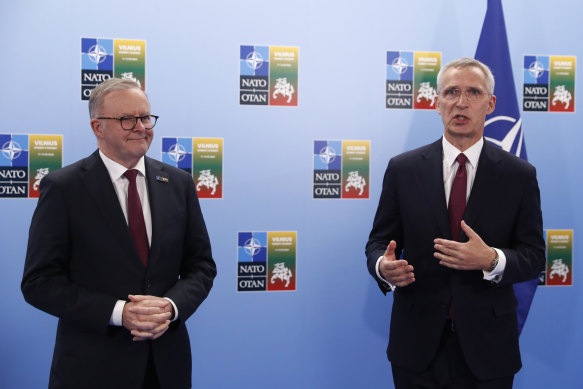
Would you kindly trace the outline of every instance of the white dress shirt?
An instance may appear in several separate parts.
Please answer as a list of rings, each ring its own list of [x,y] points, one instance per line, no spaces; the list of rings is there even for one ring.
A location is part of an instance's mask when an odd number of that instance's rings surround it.
[[[109,174],[119,201],[127,223],[129,224],[128,215],[128,193],[129,181],[123,174],[129,169],[109,158],[99,150],[100,156]],[[152,237],[152,224],[151,211],[145,176],[145,166],[144,157],[142,156],[134,168],[140,172],[136,177],[136,184],[142,207],[148,240],[149,245],[151,245]],[[126,301],[122,300],[118,300],[115,305],[110,319],[110,325],[119,326],[123,326],[123,309]],[[178,319],[178,311],[176,305],[170,298],[166,298],[173,306],[175,315],[172,321]]]
[[[456,174],[458,167],[457,157],[461,152],[444,137],[442,137],[443,159],[443,172],[444,188],[447,204],[449,204],[449,200],[452,184]],[[466,203],[469,198],[476,174],[480,155],[484,144],[484,139],[480,137],[480,140],[463,152],[467,158],[466,164],[467,178]],[[494,248],[498,256],[498,263],[492,272],[483,270],[484,279],[493,282],[500,282],[506,265],[506,258],[502,250]],[[379,267],[382,256],[377,260],[376,267],[376,273],[378,277],[390,286],[391,290],[395,290],[395,286],[386,281],[380,274]]]

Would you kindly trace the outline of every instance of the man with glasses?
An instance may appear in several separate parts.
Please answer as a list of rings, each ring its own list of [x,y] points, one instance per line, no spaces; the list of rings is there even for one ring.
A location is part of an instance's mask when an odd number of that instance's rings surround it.
[[[387,354],[391,363],[395,388],[512,388],[514,374],[521,368],[515,300],[512,284],[535,278],[544,267],[545,257],[539,190],[534,166],[483,140],[485,117],[495,109],[494,78],[489,68],[477,60],[463,58],[449,63],[440,70],[437,79],[438,96],[437,111],[442,117],[444,136],[434,143],[392,158],[385,173],[382,193],[366,249],[368,269],[384,293],[392,291],[394,296]]]
[[[25,268],[21,287],[26,301],[38,308],[59,318],[49,388],[190,388],[192,367],[189,338],[185,323],[210,292],[216,272],[209,240],[191,176],[183,171],[146,157],[158,116],[151,114],[147,96],[134,81],[113,78],[94,88],[89,103],[92,130],[97,138],[98,150],[88,157],[44,177],[41,183],[39,201],[31,223]]]

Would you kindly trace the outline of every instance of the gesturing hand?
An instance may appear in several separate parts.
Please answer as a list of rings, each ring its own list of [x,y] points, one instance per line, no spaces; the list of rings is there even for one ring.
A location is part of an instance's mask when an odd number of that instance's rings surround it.
[[[395,240],[391,240],[387,247],[379,264],[379,272],[384,279],[393,285],[399,287],[403,287],[408,285],[415,281],[415,277],[413,271],[414,269],[406,260],[402,259],[397,260],[395,253],[396,244]]]
[[[434,257],[438,259],[440,264],[447,267],[458,270],[482,270],[489,271],[492,264],[497,255],[495,250],[484,243],[480,236],[463,221],[461,221],[461,228],[468,237],[468,241],[463,243],[455,241],[438,238],[434,240],[434,247],[437,251],[434,253]]]

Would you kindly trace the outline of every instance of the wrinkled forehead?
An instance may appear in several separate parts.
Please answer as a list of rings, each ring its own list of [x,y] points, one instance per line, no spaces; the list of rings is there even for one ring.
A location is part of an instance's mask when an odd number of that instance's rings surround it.
[[[460,88],[464,89],[469,88],[475,88],[483,90],[487,90],[487,77],[479,67],[475,66],[467,66],[463,67],[456,67],[448,69],[443,75],[441,89],[452,88]]]

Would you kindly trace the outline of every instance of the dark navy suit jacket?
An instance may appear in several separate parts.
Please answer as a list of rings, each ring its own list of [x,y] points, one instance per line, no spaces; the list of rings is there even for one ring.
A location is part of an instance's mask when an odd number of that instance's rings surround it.
[[[511,284],[535,278],[543,269],[545,261],[545,245],[543,237],[540,197],[535,168],[531,165],[485,141],[479,160],[474,182],[463,219],[488,245],[502,250],[507,258],[506,267],[501,281],[497,284],[484,280],[482,271],[455,271],[439,264],[434,255],[434,238],[452,239],[444,189],[442,158],[442,141],[438,140],[432,144],[398,155],[390,161],[385,174],[380,201],[366,248],[368,268],[384,293],[390,290],[376,275],[375,266],[391,239],[397,242],[396,256],[401,256],[414,266],[415,282],[408,286],[395,289],[392,309],[388,357],[395,366],[418,372],[426,369],[436,354],[446,324],[449,302],[453,301],[458,338],[468,365],[478,379],[491,379],[515,374],[521,368],[516,313],[517,302]],[[460,240],[467,241],[467,236],[462,232]]]
[[[196,194],[192,177],[183,171],[146,157],[145,165],[152,220],[152,239],[147,269],[142,265],[108,172],[97,151],[91,156],[45,176],[41,182],[39,201],[31,223],[25,268],[21,287],[26,301],[38,308],[59,318],[49,386],[53,388],[139,388],[144,375],[149,353],[153,356],[162,388],[190,388],[192,367],[189,338],[185,323],[210,292],[217,269],[212,257],[209,239]],[[115,304],[118,299],[127,300],[128,294],[146,294],[172,298],[178,309],[179,317],[159,339],[134,343],[128,329],[108,325]]]

